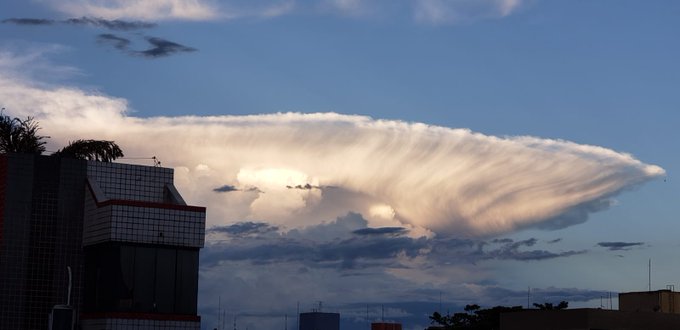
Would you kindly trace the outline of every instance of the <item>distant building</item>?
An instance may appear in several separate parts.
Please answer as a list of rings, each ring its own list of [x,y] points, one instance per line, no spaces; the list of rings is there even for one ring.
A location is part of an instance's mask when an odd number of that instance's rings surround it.
[[[402,325],[399,323],[392,323],[379,322],[375,323],[371,323],[371,330],[402,330]]]
[[[623,311],[640,312],[656,312],[680,314],[680,292],[676,292],[669,290],[659,290],[655,291],[619,293],[619,310]]]
[[[340,318],[340,313],[310,312],[306,313],[300,313],[300,323],[299,330],[339,330]]]
[[[173,170],[166,168],[88,161],[24,154],[1,154],[0,159],[0,324],[3,329],[48,329],[49,325],[61,329],[151,329],[200,330],[200,318],[197,314],[198,252],[204,243],[205,221],[205,207],[187,206],[173,185]]]
[[[642,312],[630,312],[614,310],[590,309],[570,309],[566,310],[528,310],[500,314],[500,330],[627,330],[675,330],[680,329],[680,315],[674,314]]]

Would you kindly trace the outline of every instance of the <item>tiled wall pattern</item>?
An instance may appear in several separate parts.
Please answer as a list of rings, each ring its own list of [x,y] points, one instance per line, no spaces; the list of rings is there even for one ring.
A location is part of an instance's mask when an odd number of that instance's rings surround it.
[[[85,330],[200,330],[200,322],[196,321],[143,320],[135,319],[110,319],[89,319],[81,321],[82,329]]]
[[[0,329],[46,329],[48,325],[48,313],[54,305],[65,304],[68,282],[67,265],[72,271],[72,283],[71,302],[76,309],[80,309],[83,285],[82,224],[83,185],[85,180],[85,162],[70,159],[22,154],[8,154],[5,177],[6,193],[0,202],[4,204],[3,235],[0,250]]]
[[[110,205],[97,207],[88,191],[88,200],[86,204],[85,223],[83,241],[84,246],[111,241],[135,243],[154,244],[200,248],[204,246],[205,226],[205,211],[180,210],[122,205]]]
[[[97,182],[107,198],[112,199],[132,200],[161,203],[164,202],[165,190],[165,185],[173,185],[173,169],[167,168],[104,162],[90,161],[88,163],[87,174],[89,178]]]
[[[155,244],[203,248],[205,232],[205,209],[178,205],[159,205],[167,200],[168,190],[173,190],[173,170],[165,168],[100,162],[88,162],[88,177],[92,188],[86,188],[85,219],[83,242],[84,246],[111,241],[132,243]],[[149,204],[128,205],[115,200],[142,201]],[[103,192],[105,200],[97,200],[90,190]],[[108,203],[106,200],[114,200]]]

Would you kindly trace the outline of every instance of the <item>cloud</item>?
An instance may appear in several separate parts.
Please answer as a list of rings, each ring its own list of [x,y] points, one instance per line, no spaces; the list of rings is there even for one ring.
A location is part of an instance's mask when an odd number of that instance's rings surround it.
[[[26,18],[8,18],[10,19],[5,19],[1,22],[3,23],[7,23],[19,25],[39,26],[42,25],[51,25],[55,23],[55,21],[50,19],[46,19]]]
[[[142,118],[129,115],[126,100],[69,87],[40,86],[20,76],[19,70],[13,67],[17,79],[0,79],[0,98],[11,115],[36,115],[55,149],[75,138],[115,139],[128,154],[159,156],[164,165],[176,168],[176,181],[187,200],[208,206],[211,210],[209,221],[211,225],[222,225],[239,220],[259,219],[289,228],[299,228],[354,212],[365,215],[371,227],[404,227],[414,237],[431,234],[461,237],[482,237],[511,232],[523,228],[544,226],[555,218],[568,217],[560,226],[584,222],[589,213],[609,207],[612,196],[664,175],[664,170],[657,166],[644,164],[630,155],[601,147],[527,136],[495,137],[459,129],[330,113],[281,113],[264,115],[199,117],[195,116]],[[215,182],[240,187],[257,187],[264,193],[246,194],[216,194],[209,188]],[[333,186],[337,189],[289,189],[285,186]],[[5,54],[0,63],[18,63],[16,57]],[[126,48],[125,40],[110,38]],[[140,140],[155,142],[139,144]]]
[[[218,192],[230,192],[239,191],[241,190],[235,187],[236,186],[229,185],[225,185],[217,188],[214,188],[213,191]]]
[[[358,235],[366,236],[371,235],[379,235],[398,236],[404,234],[407,230],[401,227],[382,227],[378,228],[365,228],[356,230],[351,233]]]
[[[483,18],[505,17],[511,14],[520,8],[523,4],[527,2],[526,0],[416,0],[414,16],[417,21],[432,24],[445,24],[465,22],[472,20]]]
[[[62,21],[67,24],[74,25],[86,25],[105,28],[113,30],[126,31],[134,30],[147,29],[155,27],[156,25],[155,23],[140,21],[111,20],[100,18],[84,17],[79,18],[73,18]]]
[[[112,30],[127,31],[153,28],[157,25],[154,23],[139,21],[109,20],[101,18],[85,17],[79,18],[72,18],[64,20],[43,19],[29,18],[12,18],[3,20],[2,23],[9,23],[19,25],[29,25],[38,26],[59,24],[63,24],[81,26],[89,26],[100,27]]]
[[[370,18],[385,16],[403,16],[404,11],[417,22],[429,24],[447,24],[465,22],[480,19],[505,17],[515,12],[530,0],[417,0],[410,2],[354,0],[324,0],[320,1],[304,0],[267,0],[259,1],[225,0],[221,1],[211,0],[148,0],[144,1],[130,0],[45,0],[47,4],[58,11],[69,15],[95,17],[102,17],[109,20],[120,19],[134,19],[158,21],[163,20],[188,20],[192,21],[223,20],[246,18],[269,18],[301,13],[323,15],[330,14],[344,16]]]
[[[276,232],[279,228],[275,226],[272,226],[266,223],[258,222],[240,222],[232,225],[226,226],[217,226],[209,228],[208,227],[207,234],[221,233],[226,234],[233,236],[249,236],[267,234],[267,233]]]
[[[47,4],[58,11],[70,15],[100,17],[111,20],[124,18],[156,21],[171,20],[198,21],[206,21],[224,19],[231,19],[247,17],[276,17],[290,12],[295,6],[295,0],[268,0],[255,2],[251,1],[229,0],[224,1],[204,0],[147,0],[143,1],[133,0],[45,0]]]
[[[177,53],[188,52],[193,52],[197,49],[189,47],[157,37],[146,37],[145,40],[154,47],[144,50],[134,50],[130,49],[131,40],[129,39],[112,34],[101,34],[97,36],[100,43],[110,44],[119,50],[129,55],[138,56],[149,58],[157,58],[169,56]]]
[[[175,53],[184,52],[193,52],[197,49],[189,47],[157,37],[149,37],[145,39],[155,47],[142,51],[136,51],[133,53],[148,57],[155,58],[159,57],[163,57],[171,55]]]
[[[206,20],[215,19],[220,16],[219,6],[212,1],[196,0],[147,0],[143,1],[131,0],[108,0],[104,1],[94,0],[47,0],[46,3],[62,13],[77,16],[85,16],[102,17],[106,19],[113,19],[128,18],[148,20],[164,20],[168,19],[191,20]]]
[[[597,243],[598,246],[606,248],[611,251],[622,251],[629,250],[634,247],[637,247],[642,246],[646,243],[642,242],[601,242]]]
[[[99,34],[98,37],[98,41],[101,43],[109,44],[119,50],[123,51],[127,51],[129,46],[131,42],[129,39],[125,38],[112,34]]]

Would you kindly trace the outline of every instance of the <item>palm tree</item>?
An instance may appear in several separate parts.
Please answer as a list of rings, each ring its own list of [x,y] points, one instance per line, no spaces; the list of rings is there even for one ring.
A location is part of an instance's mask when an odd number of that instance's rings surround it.
[[[38,135],[38,131],[41,129],[37,121],[32,117],[28,117],[24,120],[17,118],[12,118],[2,113],[5,108],[0,109],[0,153],[21,153],[42,154],[45,150],[45,139],[50,137]],[[62,157],[110,162],[124,155],[121,149],[114,141],[96,140],[78,140],[70,142],[69,145],[55,152],[52,156]]]
[[[83,140],[79,139],[71,142],[65,147],[54,153],[53,156],[66,157],[71,158],[93,160],[106,162],[110,162],[119,157],[125,156],[119,146],[114,141],[96,140]]]
[[[37,135],[40,128],[37,121],[35,121],[32,117],[28,117],[24,120],[17,118],[11,118],[0,111],[0,153],[6,153],[10,152],[17,153],[25,153],[40,154],[45,151],[45,146],[46,142],[42,140],[49,137]]]

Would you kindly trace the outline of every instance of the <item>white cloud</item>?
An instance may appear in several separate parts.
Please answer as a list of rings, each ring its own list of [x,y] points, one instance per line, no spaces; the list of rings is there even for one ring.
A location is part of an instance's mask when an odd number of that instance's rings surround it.
[[[126,100],[70,87],[51,87],[34,85],[29,80],[0,74],[0,99],[13,116],[35,115],[51,138],[48,148],[53,150],[76,138],[112,139],[118,142],[129,156],[157,156],[168,166],[177,168],[178,186],[188,201],[208,206],[211,224],[230,223],[246,219],[264,221],[287,228],[297,228],[344,215],[349,211],[358,212],[378,221],[377,214],[394,213],[394,222],[439,234],[462,236],[482,236],[509,232],[522,227],[537,225],[566,213],[579,215],[581,219],[571,219],[572,223],[582,222],[594,203],[604,200],[625,189],[663,175],[663,169],[642,163],[630,155],[595,146],[581,145],[572,142],[531,137],[494,137],[459,129],[328,113],[305,114],[291,113],[246,116],[178,117],[139,118],[129,115]],[[239,187],[255,186],[261,190],[217,193],[212,189],[224,185]],[[17,59],[4,53],[0,59],[0,68],[6,68]],[[290,189],[285,186],[308,185],[308,189]],[[375,205],[381,205],[382,211],[376,212]]]
[[[465,22],[471,20],[483,18],[504,17],[509,15],[516,11],[527,0],[416,0],[414,15],[416,20],[421,22],[433,24],[441,24]]]
[[[199,21],[245,17],[270,17],[282,15],[293,9],[294,0],[277,0],[252,2],[246,1],[186,0],[146,0],[142,1],[136,0],[47,0],[49,4],[55,9],[66,14],[74,16],[91,16],[109,19],[137,19],[158,21],[163,20],[184,20]]]
[[[417,0],[409,2],[353,0],[325,0],[321,1],[299,0],[273,0],[257,1],[235,0],[119,0],[45,0],[53,9],[72,16],[91,16],[109,19],[137,19],[158,21],[163,20],[187,20],[198,21],[241,18],[248,17],[270,18],[295,13],[327,14],[332,13],[344,16],[352,16],[371,17],[395,14],[394,9],[412,11],[415,21],[431,24],[443,24],[463,22],[477,19],[505,17],[513,13],[528,0]]]

